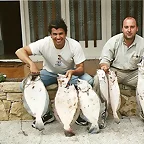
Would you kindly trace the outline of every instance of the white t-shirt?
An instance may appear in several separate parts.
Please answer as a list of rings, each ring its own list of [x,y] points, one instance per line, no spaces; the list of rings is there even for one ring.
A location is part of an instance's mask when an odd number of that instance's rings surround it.
[[[66,37],[65,42],[65,44],[63,48],[61,49],[56,49],[53,42],[52,38],[49,36],[47,37],[46,37],[30,44],[29,45],[29,46],[31,50],[33,55],[42,55],[44,59],[43,65],[43,69],[45,69],[50,72],[56,73],[63,73],[70,69],[74,69],[75,64],[79,64],[84,61],[85,61],[85,56],[81,46],[80,43],[73,39]]]

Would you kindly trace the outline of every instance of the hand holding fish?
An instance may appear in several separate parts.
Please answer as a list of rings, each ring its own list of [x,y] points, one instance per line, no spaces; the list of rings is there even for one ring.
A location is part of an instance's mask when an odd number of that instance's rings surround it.
[[[68,70],[65,75],[68,80],[69,81],[70,81],[73,74],[73,71],[75,70]]]
[[[102,63],[101,65],[100,63],[100,68],[106,72],[104,73],[108,73],[109,72],[109,68],[108,64]]]
[[[30,72],[33,74],[37,74],[38,75],[40,73],[38,68],[34,62],[33,61],[30,65]]]

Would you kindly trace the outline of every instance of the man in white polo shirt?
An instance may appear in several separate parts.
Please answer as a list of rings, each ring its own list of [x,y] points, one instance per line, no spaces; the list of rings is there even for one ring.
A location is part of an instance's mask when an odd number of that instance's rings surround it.
[[[80,43],[73,39],[67,37],[67,27],[63,19],[56,19],[58,20],[53,20],[49,25],[49,30],[50,36],[48,36],[44,38],[30,44],[29,45],[19,49],[16,52],[17,57],[30,66],[30,72],[34,74],[40,74],[41,79],[45,86],[51,85],[52,84],[57,83],[57,73],[64,74],[69,78],[69,83],[72,84],[76,84],[78,78],[88,81],[92,86],[93,82],[93,78],[89,75],[86,73],[84,73],[84,66],[85,56],[81,46]],[[31,55],[42,55],[44,59],[43,64],[43,68],[40,72],[36,65],[30,58]],[[43,118],[44,124],[54,121],[54,118],[50,112],[48,112]],[[77,124],[82,125],[87,125],[87,122],[82,119],[79,117],[76,122]],[[32,126],[35,127],[35,121]]]
[[[130,86],[136,88],[137,84],[138,76],[138,65],[137,65],[141,60],[144,55],[144,38],[136,34],[138,30],[138,26],[136,20],[132,17],[126,17],[123,22],[122,31],[123,33],[118,34],[109,39],[104,46],[100,57],[100,62],[99,64],[101,69],[102,69],[106,72],[104,73],[108,73],[109,69],[116,71],[118,79],[118,83],[119,83]],[[94,89],[97,91],[99,91],[98,83],[98,79],[96,75],[95,77],[94,80]],[[142,113],[140,113],[140,116],[144,118]]]
[[[109,39],[105,45],[104,45],[101,56],[100,57],[100,68],[104,70],[106,72],[108,72],[109,68],[115,71],[117,71],[118,81],[120,83],[131,86],[136,87],[137,83],[138,73],[138,67],[137,65],[141,60],[144,53],[144,39],[140,36],[136,34],[138,30],[138,28],[136,20],[132,17],[128,17],[124,19],[123,24],[122,31],[123,33],[118,34]]]

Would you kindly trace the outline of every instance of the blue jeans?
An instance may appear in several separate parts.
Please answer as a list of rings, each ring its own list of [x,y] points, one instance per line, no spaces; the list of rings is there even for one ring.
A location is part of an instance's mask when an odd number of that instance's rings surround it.
[[[46,86],[57,83],[57,74],[50,72],[48,72],[48,71],[44,69],[40,71],[40,75],[41,79],[45,86]],[[76,84],[78,79],[78,78],[84,80],[88,81],[89,84],[93,85],[93,78],[89,75],[86,73],[84,75],[80,76],[75,76],[73,75],[69,83],[72,84]],[[64,72],[63,74],[65,74]]]
[[[40,75],[41,79],[45,86],[48,86],[52,84],[57,84],[57,77],[58,75],[54,73],[48,72],[48,71],[44,69],[40,71]],[[78,79],[78,78],[84,80],[88,81],[89,84],[93,85],[93,81],[94,81],[92,77],[86,73],[84,75],[80,76],[72,76],[72,77],[69,83],[72,84],[76,84]],[[23,90],[23,85],[24,79],[20,85],[20,88],[23,92],[24,88]],[[48,107],[47,114],[50,110],[51,111]]]
[[[50,72],[46,71],[48,70],[43,69],[40,71],[40,75],[41,79],[45,86],[48,86],[52,84],[57,84],[57,77],[58,75],[54,73]],[[84,73],[84,75],[80,76],[75,76],[73,75],[69,83],[72,84],[76,84],[78,79],[78,78],[84,80],[86,80],[89,84],[93,86],[93,80],[94,82],[93,78],[89,75],[90,74]],[[23,92],[23,80],[20,86],[20,88]],[[64,72],[63,74],[65,74]]]

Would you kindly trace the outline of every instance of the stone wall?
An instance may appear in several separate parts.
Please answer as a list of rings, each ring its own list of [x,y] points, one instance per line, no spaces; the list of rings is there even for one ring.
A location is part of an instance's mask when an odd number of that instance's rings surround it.
[[[20,88],[19,89],[20,82],[4,82],[0,83],[0,118],[1,122],[3,120],[7,121],[10,120],[29,120],[33,119],[32,116],[31,116],[28,114],[23,106],[22,101],[22,94]],[[130,116],[137,115],[137,107],[135,95],[135,90],[134,90],[129,87],[125,87],[127,86],[120,85],[121,93],[121,105],[119,111],[121,115],[126,116]],[[51,86],[47,87],[50,98],[52,100],[54,99],[57,88],[56,84]]]
[[[3,120],[7,121],[8,120],[29,120],[33,119],[31,115],[29,115],[23,106],[22,102],[22,98],[23,94],[22,95],[19,85],[20,87],[20,82],[3,82],[1,83],[0,84],[0,118],[1,122]],[[53,100],[55,96],[57,88],[57,84],[56,86],[55,84],[48,87],[47,87],[49,95],[50,95],[50,99]]]
[[[127,116],[131,116],[138,115],[139,111],[137,106],[136,95],[136,90],[130,87],[123,85],[118,85],[120,86],[121,96],[121,104],[119,112],[122,114],[120,115]]]

